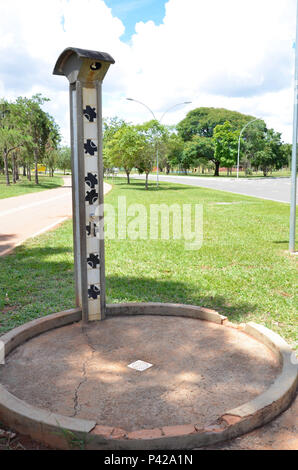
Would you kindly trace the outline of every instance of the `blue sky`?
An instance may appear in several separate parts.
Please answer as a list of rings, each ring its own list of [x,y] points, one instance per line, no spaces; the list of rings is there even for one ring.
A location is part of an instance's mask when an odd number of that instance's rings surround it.
[[[107,52],[115,58],[115,65],[111,66],[103,84],[103,116],[108,117],[117,116],[129,122],[144,122],[152,117],[146,108],[134,102],[126,101],[127,96],[143,102],[159,117],[170,108],[164,119],[165,124],[177,124],[192,109],[199,107],[222,107],[264,119],[269,127],[281,132],[285,141],[291,142],[292,138],[294,63],[294,49],[297,0],[139,0],[0,0],[0,96],[12,100],[21,95],[30,97],[38,92],[51,99],[44,107],[58,121],[65,144],[69,142],[69,117],[68,84],[65,78],[51,75],[58,56],[65,48],[70,46]],[[177,103],[192,101],[190,105],[174,107]]]
[[[151,20],[157,25],[161,24],[165,14],[165,5],[166,1],[160,0],[130,0],[126,1],[120,0],[106,0],[104,3],[112,9],[112,13],[120,19],[125,24],[125,33],[121,37],[122,40],[126,42],[130,40],[131,36],[135,33],[135,24],[141,21],[146,22]]]

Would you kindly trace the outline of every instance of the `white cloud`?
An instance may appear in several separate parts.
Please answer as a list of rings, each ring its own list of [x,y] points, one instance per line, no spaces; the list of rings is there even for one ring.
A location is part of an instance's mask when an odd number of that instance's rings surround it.
[[[193,104],[167,114],[165,122],[173,124],[183,118],[186,112],[197,106],[225,107],[265,118],[269,125],[282,132],[285,140],[290,141],[293,102],[292,83],[294,60],[293,42],[295,38],[295,0],[208,0],[169,0],[166,5],[166,13],[163,23],[157,27],[152,21],[136,24],[136,31],[128,45],[120,40],[125,26],[111,11],[102,0],[5,0],[0,3],[0,93],[10,97],[41,91],[53,100],[46,107],[57,119],[68,142],[69,136],[67,81],[62,77],[51,76],[56,59],[65,47],[73,46],[109,52],[116,59],[116,64],[111,67],[104,83],[104,115],[117,115],[131,121],[145,120],[151,118],[147,111],[138,104],[125,101],[125,97],[130,96],[147,104],[159,115],[176,103],[191,100]]]

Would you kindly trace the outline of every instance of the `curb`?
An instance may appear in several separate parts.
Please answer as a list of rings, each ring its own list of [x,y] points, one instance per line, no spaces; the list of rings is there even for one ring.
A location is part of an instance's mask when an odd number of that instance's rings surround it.
[[[293,359],[293,351],[280,336],[263,326],[252,323],[237,326],[231,323],[225,317],[210,309],[186,305],[151,303],[141,304],[128,303],[107,305],[107,317],[138,315],[182,316],[216,323],[228,328],[235,328],[253,337],[269,348],[281,360],[282,372],[267,390],[253,400],[237,408],[227,411],[214,422],[202,429],[194,423],[176,426],[167,426],[150,430],[141,430],[130,432],[113,427],[97,425],[96,421],[91,421],[63,416],[30,405],[11,394],[0,383],[0,420],[13,429],[47,445],[60,449],[82,448],[90,450],[121,450],[192,449],[215,444],[244,434],[271,421],[289,406],[295,395],[298,382],[298,368]],[[4,345],[5,355],[26,341],[49,330],[67,325],[81,320],[81,309],[77,308],[57,313],[32,321],[14,329],[0,338]]]

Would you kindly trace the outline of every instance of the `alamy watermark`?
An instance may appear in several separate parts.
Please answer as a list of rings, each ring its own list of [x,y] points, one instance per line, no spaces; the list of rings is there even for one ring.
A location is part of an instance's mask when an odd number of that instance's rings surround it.
[[[203,241],[203,204],[150,204],[149,207],[144,204],[136,203],[127,205],[127,200],[125,196],[119,196],[117,207],[107,203],[97,206],[94,214],[89,214],[95,225],[95,229],[97,238],[104,238],[110,240],[149,240],[153,241],[158,240],[184,240],[184,245],[186,250],[198,250],[202,247]],[[104,226],[99,222],[104,215]]]

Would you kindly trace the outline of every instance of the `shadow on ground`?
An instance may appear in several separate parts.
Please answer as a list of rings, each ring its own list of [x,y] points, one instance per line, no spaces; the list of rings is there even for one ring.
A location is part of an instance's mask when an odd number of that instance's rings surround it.
[[[74,271],[72,246],[48,247],[33,247],[19,246],[12,253],[0,259],[0,283],[3,295],[0,295],[0,301],[3,305],[5,296],[10,299],[9,304],[4,303],[8,307],[16,306],[14,314],[24,305],[32,312],[34,317],[43,316],[56,310],[39,312],[42,304],[51,305],[58,311],[73,307],[75,295],[74,288]],[[257,305],[252,302],[243,302],[220,295],[208,296],[200,286],[200,278],[195,288],[183,282],[160,278],[110,275],[107,269],[106,276],[107,303],[136,302],[149,302],[178,303],[203,306],[214,309],[226,316],[232,321],[256,311]]]
[[[148,185],[148,190],[146,190],[145,185],[145,181],[141,180],[131,180],[130,184],[128,184],[125,181],[121,182],[116,180],[116,181],[109,179],[105,179],[105,182],[110,184],[114,184],[116,186],[124,186],[126,191],[126,189],[130,190],[135,189],[147,191],[175,191],[188,190],[192,187],[188,188],[186,184],[185,186],[181,185],[173,186],[171,182],[171,186],[167,186],[167,182],[163,182],[157,187],[155,182],[150,181]]]
[[[237,302],[220,295],[210,296],[205,296],[199,285],[194,292],[193,285],[191,289],[186,283],[168,280],[156,279],[141,277],[124,277],[107,275],[106,281],[107,303],[124,302],[151,302],[174,303],[180,303],[203,306],[217,310],[221,314],[228,316],[231,321],[235,320],[238,316],[252,313],[257,309],[257,305],[253,303]]]
[[[9,240],[13,239],[15,236],[15,234],[4,234],[6,235],[0,234],[0,255],[9,249],[11,249],[14,245],[13,243],[9,243]],[[5,243],[6,242],[8,243]]]

